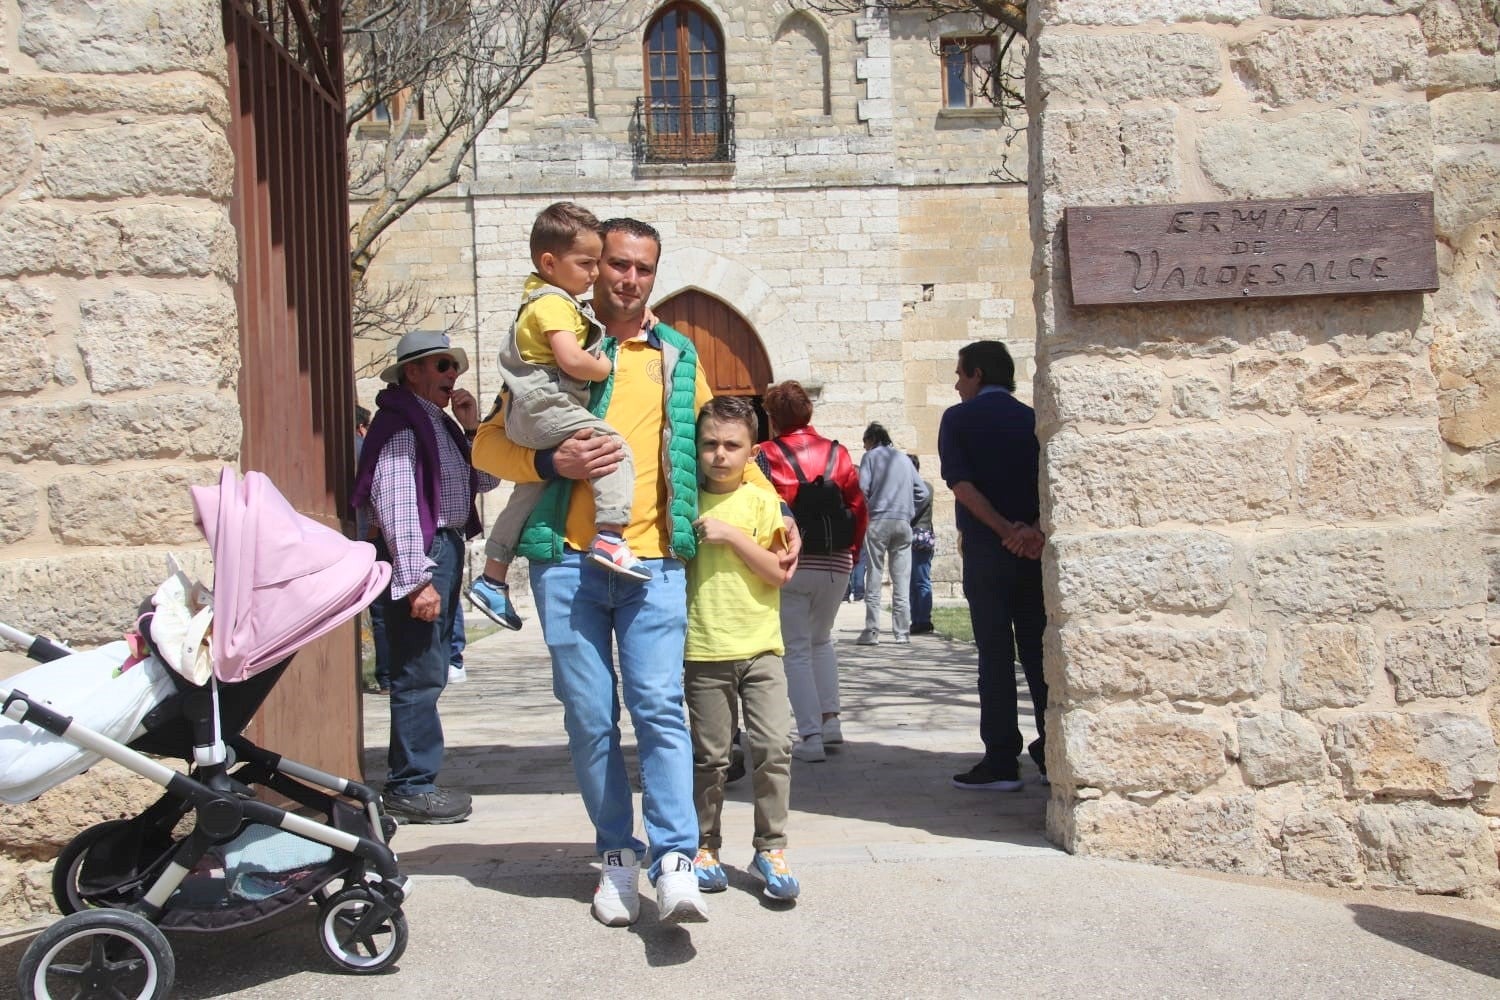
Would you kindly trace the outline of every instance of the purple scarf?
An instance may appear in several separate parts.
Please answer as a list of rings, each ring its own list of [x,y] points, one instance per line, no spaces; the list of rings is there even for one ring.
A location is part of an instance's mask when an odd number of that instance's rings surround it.
[[[413,431],[416,443],[416,494],[424,548],[429,550],[436,532],[441,499],[441,474],[438,442],[428,413],[414,393],[398,384],[382,390],[376,397],[377,410],[363,443],[350,502],[356,509],[368,503],[379,453],[396,433],[406,429]],[[478,491],[477,474],[470,463],[469,480],[470,510],[465,526],[465,538],[473,538],[481,532],[482,525],[473,500]],[[441,422],[466,461],[470,461],[470,446],[462,430],[451,420],[444,418]]]

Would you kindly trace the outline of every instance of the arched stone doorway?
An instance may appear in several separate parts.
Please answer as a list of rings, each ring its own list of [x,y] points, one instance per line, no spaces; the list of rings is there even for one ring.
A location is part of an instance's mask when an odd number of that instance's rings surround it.
[[[698,350],[702,369],[714,395],[734,395],[750,397],[760,417],[761,439],[766,437],[766,420],[760,409],[760,398],[772,380],[772,369],[766,350],[754,328],[739,312],[719,298],[697,289],[688,289],[674,295],[653,307],[659,319],[688,337]]]

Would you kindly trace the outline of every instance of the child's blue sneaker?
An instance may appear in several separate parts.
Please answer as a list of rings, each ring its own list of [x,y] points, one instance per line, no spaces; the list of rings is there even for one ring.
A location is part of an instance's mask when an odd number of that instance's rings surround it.
[[[797,878],[791,874],[782,849],[768,849],[757,851],[752,861],[751,869],[765,881],[764,895],[770,899],[788,901],[797,898],[800,892],[800,884]]]
[[[700,847],[694,859],[693,864],[700,891],[710,893],[725,891],[728,886],[727,874],[720,862],[717,850]]]
[[[524,622],[515,611],[508,594],[508,586],[504,584],[495,586],[481,576],[473,581],[466,594],[470,602],[485,615],[502,627],[511,630],[519,630]]]

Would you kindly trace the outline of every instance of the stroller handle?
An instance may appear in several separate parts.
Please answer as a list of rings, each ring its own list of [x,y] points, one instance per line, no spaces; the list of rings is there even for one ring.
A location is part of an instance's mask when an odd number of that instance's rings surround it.
[[[74,650],[41,636],[34,636],[0,622],[0,637],[26,649],[26,654],[29,658],[38,662],[50,662],[72,654]]]

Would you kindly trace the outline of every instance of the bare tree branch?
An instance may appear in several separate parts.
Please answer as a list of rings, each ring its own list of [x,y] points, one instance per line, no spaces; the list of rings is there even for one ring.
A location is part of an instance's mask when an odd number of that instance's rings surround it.
[[[953,14],[978,14],[1023,37],[1026,32],[1026,0],[930,0],[875,0],[871,3],[864,0],[810,0],[809,7],[827,13],[863,13],[867,7],[876,7],[891,11],[913,12],[926,14],[934,19]]]

